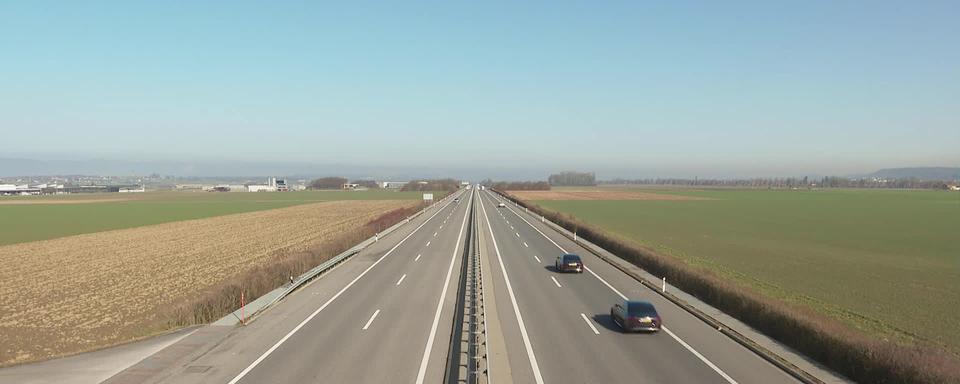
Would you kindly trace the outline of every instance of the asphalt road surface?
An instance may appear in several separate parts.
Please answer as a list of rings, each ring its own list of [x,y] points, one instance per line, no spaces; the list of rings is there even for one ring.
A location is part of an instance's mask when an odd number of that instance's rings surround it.
[[[290,296],[246,326],[227,329],[221,341],[194,353],[190,360],[136,379],[140,382],[203,383],[442,383],[456,306],[460,267],[467,240],[469,209],[476,208],[481,253],[492,288],[497,335],[490,336],[508,356],[500,367],[516,383],[796,383],[790,376],[573,243],[512,204],[498,208],[497,196],[489,191],[460,190],[345,263]],[[610,305],[626,298],[653,301],[664,321],[665,329],[655,334],[623,334],[609,318]],[[555,257],[565,252],[580,254],[588,270],[581,274],[559,274],[552,269]],[[491,365],[492,376],[497,378],[498,365]]]
[[[496,194],[483,190],[478,207],[481,224],[479,230],[486,232],[486,256],[490,257],[494,276],[498,310],[515,383],[797,383],[795,379],[616,269],[543,224],[535,217],[508,202],[505,207],[498,208]],[[665,329],[655,334],[623,334],[609,317],[611,305],[626,298],[651,301],[664,320]],[[556,273],[553,268],[555,257],[567,252],[580,255],[587,270],[583,273]]]

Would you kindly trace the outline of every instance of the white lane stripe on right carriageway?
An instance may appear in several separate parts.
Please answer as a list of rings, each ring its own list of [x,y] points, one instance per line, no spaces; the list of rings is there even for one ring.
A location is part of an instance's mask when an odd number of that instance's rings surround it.
[[[675,340],[722,377],[730,384],[738,384],[737,382],[717,366],[687,343],[678,336],[665,327],[661,328]],[[568,253],[565,249],[523,217],[512,209],[507,206],[508,210],[525,222],[532,228],[553,244],[564,253]],[[626,301],[628,298],[606,281],[590,269],[586,267],[583,268]]]
[[[523,342],[534,377],[536,383],[540,384],[544,383],[534,351],[531,343],[520,311],[517,302],[516,297],[514,292],[505,266],[488,216],[484,206],[481,201],[480,206],[490,234],[497,258],[508,292],[514,313],[519,326]]]
[[[380,313],[380,309],[377,309],[366,323],[362,329],[363,330],[367,330],[372,323],[378,315]]]
[[[596,335],[600,334],[596,327],[594,326],[584,313],[580,313],[580,314],[582,318]]]

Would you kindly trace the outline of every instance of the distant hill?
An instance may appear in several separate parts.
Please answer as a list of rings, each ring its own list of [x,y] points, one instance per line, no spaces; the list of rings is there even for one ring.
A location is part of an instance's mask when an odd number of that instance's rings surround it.
[[[882,169],[866,176],[873,177],[891,179],[904,179],[913,178],[925,180],[960,180],[960,168],[956,167],[912,167],[910,168],[898,168]]]

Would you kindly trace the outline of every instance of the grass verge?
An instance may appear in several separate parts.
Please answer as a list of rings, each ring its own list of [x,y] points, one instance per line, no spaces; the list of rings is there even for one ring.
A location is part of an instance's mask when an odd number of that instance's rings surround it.
[[[935,345],[919,342],[912,344],[900,344],[875,338],[807,308],[782,302],[721,278],[711,271],[690,265],[678,259],[660,254],[651,249],[625,241],[569,215],[560,214],[505,194],[509,198],[571,231],[576,230],[579,236],[642,268],[655,275],[665,277],[680,289],[741,320],[767,335],[793,348],[832,369],[858,382],[881,383],[935,383],[960,382],[960,364],[955,356]]]

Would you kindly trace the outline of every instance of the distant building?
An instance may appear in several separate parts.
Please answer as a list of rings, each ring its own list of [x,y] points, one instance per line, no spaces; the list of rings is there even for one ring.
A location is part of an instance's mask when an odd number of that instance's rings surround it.
[[[399,189],[406,185],[408,183],[407,182],[385,181],[381,182],[382,188],[385,189]]]
[[[347,190],[354,190],[358,188],[359,186],[359,184],[353,183],[345,183],[344,185],[343,183],[342,189]]]
[[[246,187],[248,192],[273,192],[277,191],[275,186],[267,185],[249,185]]]
[[[9,184],[0,184],[0,195],[38,195],[42,193],[42,188],[36,186],[32,187],[26,184],[21,185]]]
[[[284,179],[278,179],[271,177],[268,181],[266,185],[247,185],[246,187],[247,191],[252,192],[269,192],[286,191],[290,191]]]
[[[960,185],[952,185],[948,186],[949,190],[954,191],[960,191]]]
[[[145,189],[143,185],[138,186],[140,187],[120,187],[118,190],[119,193],[141,193],[145,192]]]

